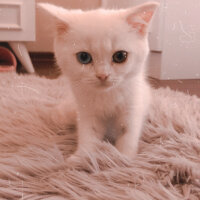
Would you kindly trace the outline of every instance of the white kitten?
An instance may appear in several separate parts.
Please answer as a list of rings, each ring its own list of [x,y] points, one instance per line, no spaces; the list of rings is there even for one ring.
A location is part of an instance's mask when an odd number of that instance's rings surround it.
[[[75,10],[70,11],[63,8],[48,4],[40,4],[40,6],[57,18],[57,34],[55,40],[55,54],[59,65],[70,81],[72,90],[76,100],[78,108],[78,148],[75,155],[79,155],[83,149],[91,151],[94,147],[94,141],[97,139],[101,140],[106,139],[113,143],[120,152],[129,157],[133,157],[136,153],[143,123],[150,101],[150,90],[148,85],[145,80],[145,68],[144,64],[149,50],[148,47],[147,35],[148,25],[158,4],[154,2],[150,2],[137,7],[119,10],[103,10],[103,9],[87,11]]]

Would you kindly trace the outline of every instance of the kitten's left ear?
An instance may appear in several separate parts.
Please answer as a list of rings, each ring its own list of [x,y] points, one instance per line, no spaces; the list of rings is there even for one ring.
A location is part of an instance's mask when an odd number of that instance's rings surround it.
[[[129,24],[133,27],[132,28],[136,29],[138,33],[142,36],[146,35],[148,28],[150,22],[154,14],[156,9],[159,5],[159,3],[155,2],[149,2],[147,3],[146,3],[136,7],[128,9],[128,15],[126,19],[128,23]]]
[[[38,3],[37,6],[48,12],[50,15],[54,17],[55,21],[56,28],[57,32],[58,35],[62,35],[62,34],[67,32],[68,28],[69,28],[68,25],[65,20],[65,17],[67,10],[61,7],[53,5],[54,4],[44,3]]]

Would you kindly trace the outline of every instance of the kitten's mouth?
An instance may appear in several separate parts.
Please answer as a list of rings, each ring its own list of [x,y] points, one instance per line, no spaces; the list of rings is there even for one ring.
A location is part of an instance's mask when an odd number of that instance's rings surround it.
[[[113,87],[114,85],[113,86],[112,82],[104,81],[100,82],[97,84],[97,86],[98,88],[106,90],[107,89],[109,89]]]

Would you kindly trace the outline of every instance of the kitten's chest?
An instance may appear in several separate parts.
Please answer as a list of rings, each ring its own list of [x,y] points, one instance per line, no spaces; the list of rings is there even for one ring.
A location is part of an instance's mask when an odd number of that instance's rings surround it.
[[[132,101],[131,99],[130,101],[131,94],[127,94],[124,90],[118,91],[120,90],[115,90],[117,91],[112,91],[104,92],[100,93],[100,92],[95,93],[89,92],[82,92],[78,94],[80,95],[76,95],[77,102],[79,106],[79,110],[84,113],[87,113],[92,116],[96,117],[105,118],[115,116],[122,112],[128,110]]]
[[[107,141],[114,145],[115,145],[116,140],[118,139],[123,132],[123,128],[118,124],[118,120],[116,114],[115,116],[109,117],[104,119],[103,124],[102,124],[105,128],[103,138],[104,141]]]
[[[127,100],[124,95],[119,93],[115,94],[116,93],[112,94],[113,93],[109,94],[104,94],[100,95],[94,99],[93,103],[91,104],[96,113],[104,116],[111,116],[116,115],[117,112],[127,105]]]

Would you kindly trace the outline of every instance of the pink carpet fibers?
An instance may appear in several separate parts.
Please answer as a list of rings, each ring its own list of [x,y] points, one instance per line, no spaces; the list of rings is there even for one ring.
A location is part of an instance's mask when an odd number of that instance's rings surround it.
[[[6,199],[13,200],[17,199],[30,200],[48,199],[55,200],[136,200],[200,200],[200,101],[197,97],[188,95],[168,89],[163,89],[153,90],[153,102],[149,113],[147,122],[145,124],[141,140],[139,153],[136,159],[131,161],[125,158],[110,144],[103,142],[98,143],[94,152],[85,152],[85,156],[71,168],[65,160],[74,149],[76,144],[75,139],[75,133],[72,126],[68,125],[64,125],[63,121],[58,120],[57,113],[53,112],[54,108],[61,100],[65,98],[69,100],[70,96],[66,81],[62,78],[55,80],[50,80],[33,76],[18,76],[12,73],[0,74],[0,199]]]

